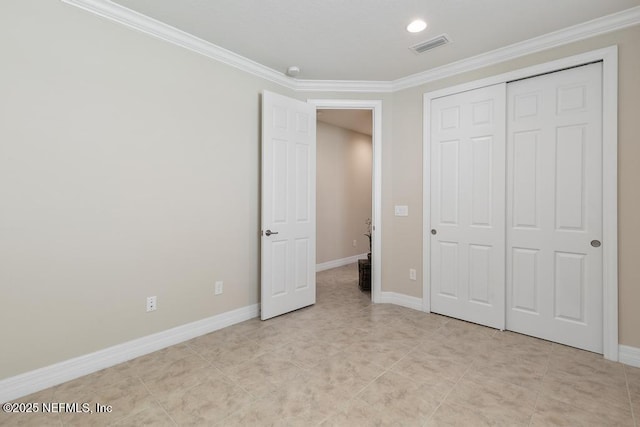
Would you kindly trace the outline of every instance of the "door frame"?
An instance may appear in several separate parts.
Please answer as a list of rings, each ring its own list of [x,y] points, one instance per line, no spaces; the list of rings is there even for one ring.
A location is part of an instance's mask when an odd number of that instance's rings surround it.
[[[315,105],[316,109],[349,109],[368,110],[372,111],[373,126],[372,133],[372,147],[373,153],[372,176],[372,233],[373,237],[372,242],[372,300],[375,304],[381,302],[381,274],[382,270],[381,266],[382,260],[381,254],[382,224],[382,207],[381,203],[382,181],[381,177],[382,165],[382,100],[376,100],[322,99],[307,99],[308,103]]]
[[[602,61],[603,78],[602,82],[603,138],[603,208],[603,234],[603,283],[603,355],[607,360],[618,361],[619,357],[618,324],[618,239],[617,160],[618,132],[617,128],[618,110],[618,49],[616,45],[552,61],[427,93],[423,97],[423,268],[423,311],[430,312],[430,254],[429,246],[430,212],[429,208],[431,177],[429,152],[431,148],[429,120],[431,115],[431,100],[461,92],[501,83],[505,83],[595,62]]]

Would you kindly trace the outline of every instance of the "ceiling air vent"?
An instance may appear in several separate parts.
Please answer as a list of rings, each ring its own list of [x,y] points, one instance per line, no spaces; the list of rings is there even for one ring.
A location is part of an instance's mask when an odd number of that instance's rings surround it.
[[[443,45],[450,43],[450,38],[445,34],[441,35],[427,41],[420,43],[410,47],[410,49],[416,53],[416,54],[420,54]]]

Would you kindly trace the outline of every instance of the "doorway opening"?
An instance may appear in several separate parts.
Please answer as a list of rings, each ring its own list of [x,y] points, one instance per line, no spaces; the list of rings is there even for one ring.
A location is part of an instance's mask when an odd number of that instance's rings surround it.
[[[336,121],[327,125],[327,127],[341,124],[343,128],[348,125],[354,126],[350,119],[359,115],[363,117],[368,115],[371,123],[367,125],[370,130],[370,147],[367,170],[370,170],[368,191],[371,197],[362,197],[366,201],[370,200],[370,205],[366,213],[354,213],[355,217],[350,222],[354,224],[349,227],[348,233],[336,233],[331,227],[324,231],[318,220],[317,238],[329,237],[338,234],[340,241],[338,246],[346,244],[347,248],[356,249],[353,253],[353,264],[360,258],[365,257],[370,244],[366,235],[369,230],[366,219],[370,219],[371,250],[370,272],[371,278],[371,299],[374,303],[380,302],[381,292],[381,238],[382,234],[381,219],[381,158],[382,142],[381,138],[382,104],[381,100],[307,100],[321,112],[318,123],[322,128],[327,121]],[[321,268],[328,266],[327,261],[322,253],[318,252],[317,265]],[[339,210],[337,206],[320,206],[320,194],[318,194],[318,203],[317,214],[321,215],[320,209]],[[359,150],[366,152],[366,146],[363,142],[358,148],[354,147],[354,151]],[[365,135],[361,130],[350,131],[361,135]],[[360,160],[359,167],[365,168],[364,161]],[[319,151],[322,143],[319,138],[317,146]],[[356,247],[353,248],[353,240],[356,240]],[[320,185],[320,171],[318,178],[318,184]],[[325,250],[320,247],[319,242],[318,251]],[[350,261],[349,257],[338,258],[338,260],[346,258]],[[321,160],[317,161],[319,168]]]
[[[359,109],[317,109],[316,139],[317,143],[316,172],[316,273],[327,271],[318,276],[318,285],[328,281],[333,285],[353,286],[357,285],[361,292],[371,293],[371,244],[373,183],[372,179],[373,151],[372,141],[373,125],[372,111]],[[319,297],[321,292],[320,286],[317,290]]]

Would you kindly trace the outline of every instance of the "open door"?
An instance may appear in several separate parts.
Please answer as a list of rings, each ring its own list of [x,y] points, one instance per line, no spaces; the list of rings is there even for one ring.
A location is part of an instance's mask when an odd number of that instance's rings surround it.
[[[316,293],[315,271],[316,257],[316,121],[315,106],[264,90],[262,100],[262,147],[261,248],[261,319],[265,320],[315,303]]]

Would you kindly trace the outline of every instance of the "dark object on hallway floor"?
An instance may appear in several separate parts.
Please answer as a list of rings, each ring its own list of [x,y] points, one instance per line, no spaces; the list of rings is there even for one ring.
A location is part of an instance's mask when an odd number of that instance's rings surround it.
[[[358,259],[359,277],[359,287],[361,291],[371,291],[371,263],[369,259]]]

